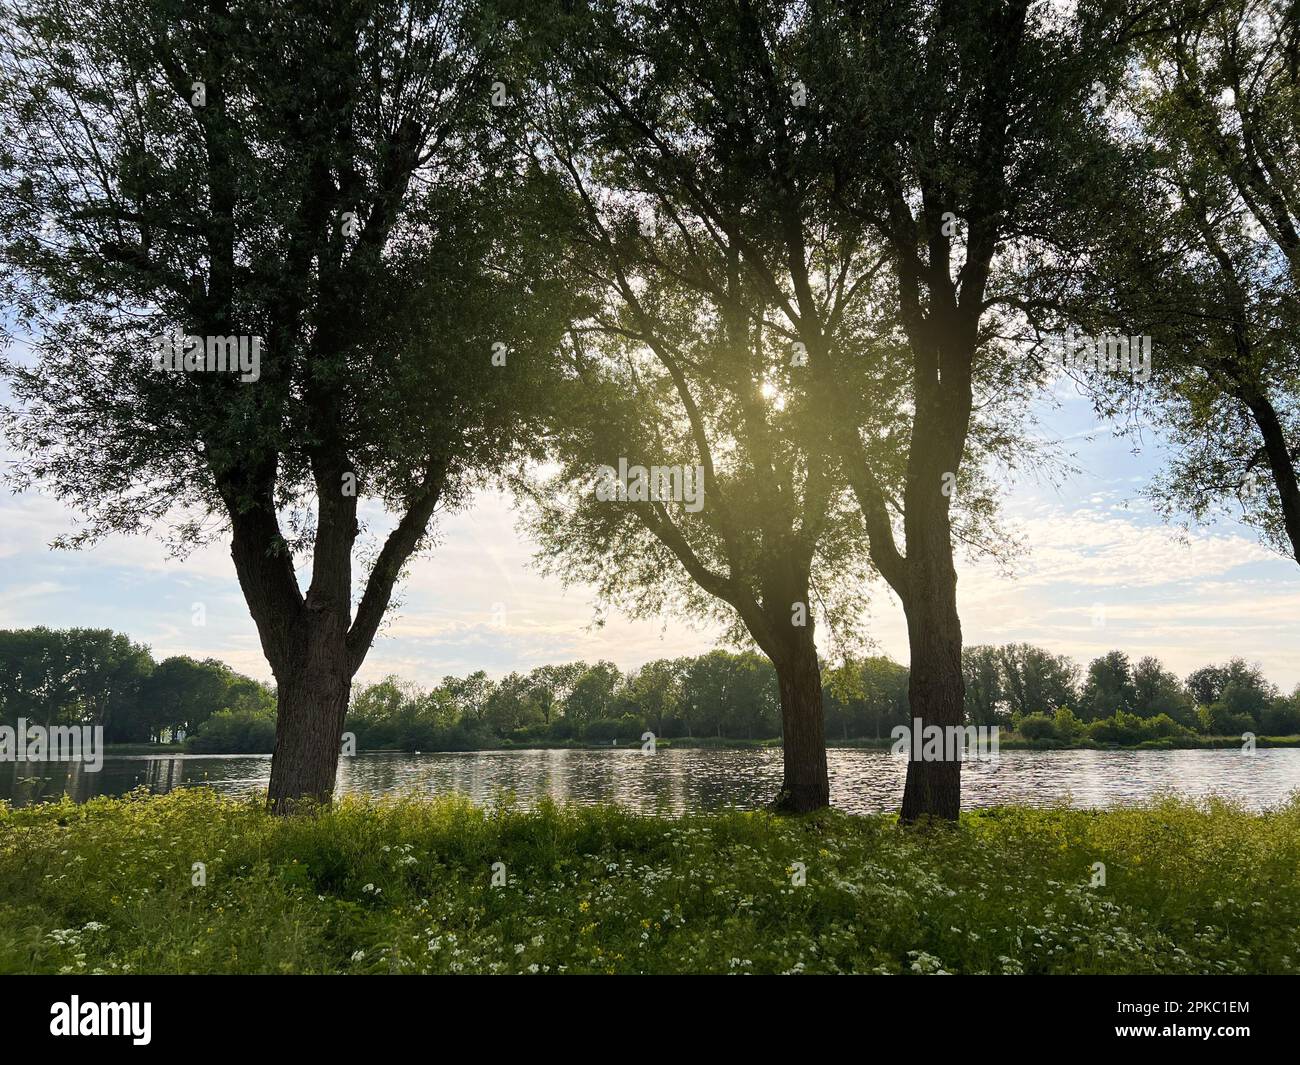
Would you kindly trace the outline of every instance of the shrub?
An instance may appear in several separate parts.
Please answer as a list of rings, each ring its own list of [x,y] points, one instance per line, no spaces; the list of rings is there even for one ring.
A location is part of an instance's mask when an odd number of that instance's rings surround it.
[[[568,740],[575,737],[576,731],[573,721],[564,715],[553,720],[549,727],[549,737],[558,740]]]
[[[1064,740],[1073,740],[1083,737],[1087,731],[1087,725],[1069,707],[1058,707],[1054,714],[1053,719],[1058,736]]]
[[[1135,714],[1118,710],[1112,717],[1092,722],[1087,728],[1090,737],[1100,743],[1124,745],[1135,745],[1157,740],[1172,739],[1190,735],[1190,731],[1167,714],[1163,713],[1150,718],[1142,718]]]
[[[1099,743],[1126,745],[1136,744],[1148,738],[1143,727],[1143,720],[1136,715],[1119,710],[1113,716],[1093,721],[1088,727],[1088,734]]]
[[[1276,699],[1261,715],[1260,726],[1263,734],[1271,736],[1284,736],[1300,734],[1300,708],[1295,702],[1285,699]]]
[[[1250,713],[1234,712],[1222,703],[1215,703],[1208,706],[1203,705],[1198,708],[1197,713],[1200,730],[1208,735],[1223,736],[1239,736],[1245,732],[1259,732],[1258,724]]]
[[[1164,712],[1153,717],[1145,719],[1143,723],[1143,729],[1149,738],[1171,738],[1187,736],[1192,734],[1190,730]]]
[[[1020,721],[1019,728],[1020,733],[1026,740],[1057,740],[1061,738],[1055,720],[1042,712],[1024,716]]]
[[[583,738],[590,742],[610,742],[616,740],[626,743],[639,740],[644,729],[641,720],[631,715],[625,715],[619,718],[597,718],[587,723],[583,730]]]
[[[539,722],[514,729],[510,734],[510,740],[514,743],[535,743],[544,741],[550,737],[550,727],[544,723]]]
[[[187,749],[198,753],[273,753],[275,745],[276,720],[274,713],[263,710],[240,709],[219,711],[210,716],[186,742]]]

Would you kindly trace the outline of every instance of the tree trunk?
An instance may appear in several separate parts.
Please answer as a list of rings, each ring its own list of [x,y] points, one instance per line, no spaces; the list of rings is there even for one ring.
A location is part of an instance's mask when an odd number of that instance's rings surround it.
[[[964,717],[964,681],[961,665],[962,632],[956,605],[956,581],[949,550],[947,564],[933,568],[949,571],[934,573],[918,583],[918,593],[906,607],[910,652],[909,700],[912,718],[911,729],[935,725],[942,727],[962,725]],[[909,760],[900,818],[906,824],[927,816],[956,821],[960,811],[961,791],[961,760],[946,760],[950,748],[945,739],[940,760],[916,760],[915,755],[924,735],[909,747]]]
[[[1300,490],[1295,467],[1283,428],[1274,406],[1264,391],[1253,386],[1243,389],[1244,398],[1260,430],[1268,463],[1280,502],[1284,527],[1292,547],[1293,556],[1300,563]]]
[[[774,804],[775,808],[784,812],[805,813],[829,806],[829,790],[821,677],[815,646],[810,630],[800,630],[788,654],[775,663],[780,691],[783,732],[784,777],[782,788]]]
[[[306,630],[292,662],[277,667],[277,715],[276,738],[268,796],[270,807],[277,814],[289,813],[299,800],[327,803],[332,800],[352,677],[346,645],[349,616],[339,609],[318,608],[308,611]]]
[[[350,690],[349,682],[326,670],[310,670],[290,683],[281,683],[278,690],[276,740],[268,796],[269,803],[274,813],[288,813],[296,802],[303,799],[327,804],[332,799]]]

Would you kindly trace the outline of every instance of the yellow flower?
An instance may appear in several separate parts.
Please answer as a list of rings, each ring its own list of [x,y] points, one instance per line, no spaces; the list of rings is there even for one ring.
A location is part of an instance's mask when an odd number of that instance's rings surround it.
[[[590,905],[589,901],[585,899],[580,902],[579,907],[580,912],[586,912],[590,909]]]

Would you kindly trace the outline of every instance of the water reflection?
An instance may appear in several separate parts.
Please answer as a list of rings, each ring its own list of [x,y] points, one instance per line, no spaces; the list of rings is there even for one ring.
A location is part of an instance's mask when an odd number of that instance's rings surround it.
[[[547,750],[425,754],[373,753],[342,760],[337,780],[338,793],[435,795],[459,791],[482,803],[509,792],[527,803],[545,795],[559,802],[616,802],[638,810],[666,812],[761,806],[775,794],[781,778],[780,750],[662,750],[651,758],[632,748],[624,750]],[[1002,752],[999,763],[969,762],[964,770],[964,802],[972,807],[1008,804],[1051,805],[1067,801],[1083,807],[1104,807],[1139,801],[1168,790],[1195,797],[1218,793],[1258,808],[1276,806],[1300,785],[1300,749],[1269,749],[1248,757],[1235,750]],[[270,773],[270,756],[106,756],[101,772],[88,773],[76,763],[0,763],[0,796],[19,806],[68,793],[79,802],[97,795],[118,795],[142,784],[158,794],[183,786],[208,785],[223,793],[243,796],[265,789]],[[861,813],[895,810],[901,794],[906,761],[885,751],[834,749],[828,752],[833,801],[838,808]]]

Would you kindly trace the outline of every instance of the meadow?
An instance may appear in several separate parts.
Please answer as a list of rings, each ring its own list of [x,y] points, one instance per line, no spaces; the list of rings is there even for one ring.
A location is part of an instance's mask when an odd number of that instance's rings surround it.
[[[0,971],[32,973],[1300,973],[1300,798],[1262,815],[1219,801],[1195,804],[1175,799],[1108,811],[1008,808],[965,813],[957,824],[901,829],[892,816],[852,816],[832,811],[795,818],[739,811],[674,818],[639,815],[614,806],[474,805],[463,797],[344,801],[288,818],[270,816],[259,802],[229,800],[201,787],[160,795],[0,808]]]

